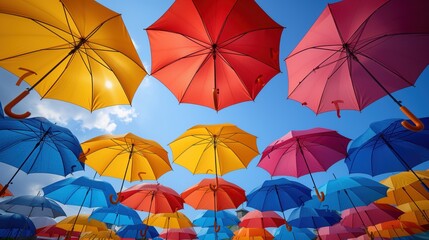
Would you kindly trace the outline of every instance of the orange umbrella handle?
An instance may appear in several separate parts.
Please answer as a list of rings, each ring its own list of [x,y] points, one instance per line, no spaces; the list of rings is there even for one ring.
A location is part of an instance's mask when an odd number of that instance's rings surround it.
[[[340,100],[335,100],[330,103],[333,103],[336,109],[337,117],[340,118],[341,118],[340,111],[339,103],[344,103],[344,101]]]
[[[219,89],[215,88],[212,90],[214,104],[215,106],[215,110],[218,111],[218,101]]]
[[[216,233],[220,231],[220,225],[217,225],[216,220],[214,223],[214,230]]]
[[[324,192],[320,192],[320,194],[317,188],[315,188],[315,191],[318,198],[320,202],[323,202],[325,200],[325,196]]]
[[[424,125],[419,118],[418,118],[410,111],[404,106],[401,106],[400,109],[414,124],[415,125],[410,124],[409,122],[404,120],[404,121],[401,122],[402,126],[409,130],[417,132],[423,130],[424,126]]]
[[[140,181],[143,181],[143,175],[147,173],[145,172],[139,172],[138,175],[140,179]]]
[[[33,74],[36,75],[37,75],[37,73],[29,69],[24,68],[20,67],[19,69],[21,70],[28,71],[22,75],[18,80],[16,83],[16,86],[19,86],[24,79],[29,76]]]
[[[25,90],[14,99],[5,106],[4,110],[7,115],[13,118],[18,119],[23,119],[28,117],[32,114],[29,112],[28,111],[23,114],[16,114],[12,112],[12,108],[28,95],[30,91],[28,89],[26,90]]]
[[[209,186],[212,191],[216,191],[218,188],[218,186],[213,184],[210,184]]]
[[[109,199],[111,203],[116,205],[117,204],[121,201],[120,200],[121,196],[120,193],[118,193],[117,196],[116,200],[113,200],[113,194],[110,194]]]
[[[286,228],[289,232],[292,231],[292,226],[289,225],[287,221],[285,221],[285,226]]]

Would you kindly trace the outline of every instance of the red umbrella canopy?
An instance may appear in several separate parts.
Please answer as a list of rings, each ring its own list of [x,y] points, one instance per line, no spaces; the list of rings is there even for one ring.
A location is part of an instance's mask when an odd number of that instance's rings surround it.
[[[340,224],[334,224],[336,225],[323,227],[318,229],[318,233],[321,240],[337,240],[353,238],[358,237],[365,234],[365,230],[362,228],[353,228],[344,226]]]
[[[161,81],[176,97],[180,102],[197,104],[218,110],[240,102],[254,100],[265,84],[280,71],[278,58],[280,38],[283,28],[267,15],[254,0],[227,0],[217,1],[195,0],[177,0],[173,4],[160,19],[147,28],[151,48],[152,64],[152,75]]]
[[[221,178],[216,179],[214,178],[204,179],[197,184],[191,187],[184,191],[181,195],[185,202],[191,206],[196,209],[215,210],[234,209],[236,208],[245,201],[246,201],[245,190],[240,187]]]
[[[125,190],[120,193],[121,199],[121,203],[127,206],[140,211],[144,211],[154,213],[171,213],[183,208],[184,201],[181,197],[176,191],[171,188],[162,185],[158,183],[142,183],[133,186]]]
[[[242,218],[240,223],[239,224],[240,227],[253,228],[257,228],[278,227],[287,223],[286,222],[285,219],[273,211],[266,211],[262,212],[258,210],[253,210],[248,213],[243,217]]]
[[[183,239],[196,239],[197,237],[197,235],[194,229],[192,228],[184,228],[180,229],[164,229],[158,236],[164,239],[174,239],[178,240]]]
[[[354,208],[347,209],[343,211],[341,217],[342,217],[341,224],[348,227],[365,227],[372,226],[379,223],[395,220],[404,213],[404,212],[397,208],[393,206],[388,204],[376,203],[372,203],[367,206],[361,206]]]

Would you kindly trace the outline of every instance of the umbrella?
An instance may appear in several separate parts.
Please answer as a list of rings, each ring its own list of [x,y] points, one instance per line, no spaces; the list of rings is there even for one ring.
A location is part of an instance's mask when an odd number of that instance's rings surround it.
[[[85,163],[97,171],[97,173],[103,176],[107,176],[122,179],[122,183],[119,192],[123,189],[125,179],[130,182],[140,180],[156,180],[165,173],[172,170],[170,164],[167,151],[155,141],[145,139],[131,133],[119,135],[113,135],[109,134],[97,136],[82,143],[82,149],[85,149]],[[114,201],[112,197],[110,199],[112,203],[116,203],[121,200],[119,197]]]
[[[118,226],[133,225],[140,224],[141,222],[140,216],[138,214],[134,209],[128,207],[121,204],[115,204],[117,205],[112,205],[108,207],[102,207],[95,210],[90,214],[89,219],[95,219],[105,223],[107,223]]]
[[[24,215],[28,217],[32,217],[41,216],[55,218],[61,216],[66,216],[66,214],[62,208],[54,201],[48,198],[41,196],[24,195],[22,196],[18,196],[10,198],[4,201],[0,202],[0,209],[10,212],[18,213]]]
[[[33,89],[37,91],[41,97],[55,99],[75,104],[91,111],[109,106],[123,104],[130,104],[135,92],[143,79],[146,73],[124,24],[121,15],[103,6],[95,1],[87,0],[60,0],[40,1],[21,0],[17,1],[0,1],[0,14],[2,25],[0,32],[2,39],[0,59],[0,66],[21,78],[17,81],[18,86],[22,80],[26,81],[31,87],[24,91],[5,107],[5,111],[9,116],[18,117],[28,117],[31,113],[17,114],[12,113],[11,109]]]
[[[429,215],[429,200],[419,200],[421,201],[417,201],[405,203],[397,206],[397,208],[403,211],[404,213],[398,219],[402,221],[414,222],[421,226],[426,227],[424,228],[429,227],[429,220],[427,220]]]
[[[34,235],[36,230],[34,225],[31,220],[27,217],[23,215],[15,213],[2,213],[0,216],[0,238],[11,238],[15,239],[23,237],[30,237]]]
[[[343,136],[332,130],[320,128],[314,128],[309,130],[291,131],[281,138],[272,143],[263,151],[262,156],[257,166],[267,170],[272,176],[284,175],[298,177],[309,174],[313,183],[316,193],[321,201],[323,201],[324,193],[319,193],[311,173],[325,171],[332,165],[346,156],[347,148],[350,139]]]
[[[122,238],[129,238],[136,239],[141,238],[144,236],[147,238],[151,238],[152,239],[158,236],[159,234],[155,228],[151,226],[148,226],[144,224],[140,223],[141,224],[124,226],[119,229],[116,234]],[[145,235],[142,235],[144,231],[146,231]]]
[[[118,236],[116,234],[113,230],[109,229],[107,230],[106,230],[95,232],[88,232],[84,233],[80,236],[79,240],[92,240],[96,239],[111,240],[118,240],[122,239]]]
[[[401,120],[395,119],[387,119],[382,121],[372,123],[367,131],[353,141],[350,145],[347,158],[345,160],[350,173],[365,173],[374,176],[386,173],[402,171],[411,171],[416,179],[423,183],[418,175],[411,169],[414,167],[429,160],[429,144],[427,140],[429,137],[429,129],[424,128],[421,132],[411,132],[403,128],[401,124]],[[429,124],[429,118],[422,118],[421,121],[427,125]]]
[[[270,240],[274,239],[274,236],[269,232],[263,228],[244,228],[244,227],[237,230],[234,233],[234,235],[233,240]]]
[[[146,220],[143,221],[146,222],[151,226],[154,226],[166,229],[166,228],[170,229],[189,228],[194,226],[187,216],[182,213],[177,211],[178,212],[170,213],[160,213],[152,215]]]
[[[0,129],[0,157],[0,161],[7,164],[18,168],[7,184],[0,190],[0,196],[2,195],[19,171],[21,170],[27,173],[47,173],[65,176],[70,173],[84,169],[84,164],[77,160],[82,151],[78,140],[69,129],[56,125],[44,118],[38,117],[21,120],[16,120],[9,118],[5,118],[1,120]]]
[[[343,210],[341,216],[342,217],[341,221],[341,225],[354,228],[358,227],[362,227],[373,226],[379,223],[398,219],[398,217],[402,215],[403,211],[395,207],[388,204],[376,203],[372,203],[368,205],[356,207],[356,209],[352,208]],[[361,218],[364,222],[362,224]]]
[[[197,235],[193,228],[183,228],[181,229],[164,229],[159,235],[159,237],[161,237],[164,239],[179,239],[177,240],[184,239],[196,239],[197,237]]]
[[[231,239],[234,235],[234,234],[229,228],[220,225],[219,231],[216,232],[214,228],[202,228],[200,232],[197,235],[198,239],[201,240],[207,240],[226,239]]]
[[[220,2],[212,1],[182,1],[175,1],[162,17],[146,29],[150,41],[152,61],[152,76],[158,79],[173,93],[180,103],[192,103],[212,108],[218,111],[229,106],[240,102],[254,100],[265,84],[280,71],[278,58],[280,38],[283,28],[268,16],[258,5],[255,1],[247,0],[224,1]]]
[[[320,239],[323,240],[340,240],[352,238],[360,236],[365,234],[365,230],[361,228],[353,228],[344,226],[338,223],[332,226],[330,226],[322,227],[318,229]]]
[[[33,223],[34,224],[36,229],[38,229],[47,226],[51,225],[55,225],[57,223],[56,220],[50,217],[30,217],[30,219]]]
[[[282,212],[284,221],[286,218],[283,211],[300,206],[307,200],[311,199],[311,189],[300,183],[282,178],[272,180],[265,180],[262,186],[251,191],[247,196],[247,206],[257,209],[261,211],[278,211]],[[290,229],[290,226],[286,223],[287,228]]]
[[[277,240],[287,240],[291,239],[296,240],[312,240],[316,237],[314,233],[313,232],[309,230],[304,228],[302,229],[298,228],[294,228],[290,231],[285,227],[287,226],[282,226],[278,228],[277,228],[274,234],[274,239]]]
[[[397,238],[423,232],[424,230],[423,228],[416,224],[411,222],[407,222],[398,220],[392,220],[394,221],[390,221],[377,224],[378,225],[368,227],[368,232],[372,234],[373,236],[378,237],[393,238]],[[378,231],[375,229],[379,229]]]
[[[391,93],[414,84],[421,72],[425,69],[429,62],[429,47],[426,43],[429,39],[429,16],[426,12],[429,8],[429,2],[424,0],[413,0],[409,1],[395,0],[362,1],[358,0],[349,0],[328,5],[301,41],[285,60],[288,70],[289,87],[288,98],[299,102],[318,113],[335,110],[340,118],[340,109],[360,110],[387,94],[413,122],[414,126],[404,120],[404,126],[417,131],[423,129],[423,124],[405,107]]]
[[[36,231],[36,235],[39,237],[50,237],[48,238],[56,237],[65,236],[68,234],[69,234],[73,237],[79,237],[80,233],[76,231],[69,233],[65,230],[61,228],[59,228],[54,224],[55,225],[50,225],[40,228],[39,227]]]
[[[235,215],[226,210],[221,210],[216,212],[216,221],[217,225],[222,227],[225,226],[231,226],[238,225],[240,222],[239,218]],[[210,227],[214,226],[214,222],[215,212],[212,210],[207,210],[197,216],[193,221],[194,226],[205,227]]]
[[[107,227],[105,223],[99,221],[94,219],[89,219],[89,214],[80,214],[79,216],[73,215],[74,216],[69,216],[60,221],[56,224],[56,227],[66,230],[68,233],[73,232],[93,232],[106,231]]]
[[[13,194],[8,190],[10,189],[5,189],[4,191],[0,196],[1,197],[13,196]],[[2,184],[0,184],[0,189],[3,189],[4,188]]]
[[[249,212],[242,218],[240,223],[239,224],[240,227],[252,228],[256,228],[279,227],[283,225],[286,223],[284,218],[283,218],[275,212],[273,211],[266,211],[262,212],[258,210],[254,210]]]

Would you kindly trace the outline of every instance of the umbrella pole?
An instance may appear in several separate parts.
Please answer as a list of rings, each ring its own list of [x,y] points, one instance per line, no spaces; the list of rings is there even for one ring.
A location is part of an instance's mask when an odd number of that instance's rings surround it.
[[[414,204],[417,208],[422,214],[425,219],[425,220],[429,222],[429,219],[425,212],[422,210],[411,196],[406,190],[405,187],[402,187],[403,190],[410,199]]]
[[[381,138],[383,141],[394,154],[400,161],[406,169],[407,169],[413,173],[413,174],[423,186],[426,190],[427,191],[429,192],[429,188],[423,181],[415,172],[408,164],[399,154],[393,147],[384,137],[385,136],[381,135]]]
[[[21,164],[9,181],[8,181],[6,185],[4,185],[2,189],[0,191],[0,196],[2,196],[5,192],[11,183],[14,178],[25,164],[33,153],[39,146],[42,143],[49,132],[50,128],[49,129],[45,131],[43,135],[31,151],[26,158]]]
[[[323,202],[325,198],[325,194],[322,192],[319,193],[319,192],[316,185],[313,177],[311,172],[307,161],[304,153],[300,142],[298,138],[297,141],[299,148],[301,154],[303,158],[308,171],[312,181],[316,194],[320,202]]]
[[[134,147],[134,143],[132,144],[131,145],[131,149],[129,155],[128,161],[127,163],[126,170],[125,170],[121,185],[119,193],[117,194],[117,198],[114,202],[112,198],[113,197],[111,194],[110,198],[110,202],[113,204],[116,204],[120,202],[120,194],[122,191],[129,166],[132,156]]]
[[[75,225],[79,216],[83,206],[88,194],[89,194],[90,189],[88,186],[88,189],[83,199],[82,204],[81,204],[79,209],[72,226],[71,231],[67,234],[65,239],[67,239],[65,240],[71,239],[71,234],[73,233]]]
[[[277,185],[273,186],[275,187],[276,194],[280,205],[280,209],[282,213],[283,217],[283,218],[285,221],[285,226],[288,231],[291,231],[292,229],[292,228],[288,223],[285,216],[284,211],[281,200],[280,199],[279,193],[278,192]]]
[[[149,219],[151,211],[153,201],[155,194],[153,191],[150,203],[149,208],[146,224],[145,230],[144,230],[143,234],[141,234],[143,238],[143,239],[147,239],[146,236],[149,226],[148,223],[149,223]]]

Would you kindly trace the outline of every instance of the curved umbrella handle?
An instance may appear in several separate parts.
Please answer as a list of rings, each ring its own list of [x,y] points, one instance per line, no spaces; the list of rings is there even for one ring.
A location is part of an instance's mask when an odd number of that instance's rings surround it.
[[[320,192],[320,194],[317,188],[315,188],[315,190],[317,197],[321,203],[322,202],[325,200],[325,196],[324,192]]]
[[[419,118],[418,118],[410,111],[404,106],[402,106],[401,105],[400,110],[415,124],[413,125],[406,121],[405,120],[401,122],[402,126],[409,130],[417,132],[423,130],[424,126],[424,125]]]
[[[115,195],[111,194],[110,193],[109,199],[111,204],[115,204],[115,205],[119,203],[121,198],[120,192],[119,194],[118,192],[116,199],[117,200],[113,200],[113,196]]]
[[[29,76],[35,74],[33,75],[37,75],[37,73],[29,69],[24,68],[22,67],[17,68],[21,70],[28,71],[22,75],[21,76],[16,83],[16,86],[19,86],[24,79]]]
[[[139,171],[138,176],[140,179],[140,181],[143,181],[143,179],[142,175],[146,174],[146,172],[140,172]]]
[[[215,220],[214,224],[213,228],[214,226],[214,230],[216,233],[220,231],[220,225],[217,225],[216,221]]]
[[[29,112],[28,111],[22,114],[16,114],[12,112],[12,108],[22,100],[28,95],[30,91],[27,89],[20,94],[5,106],[4,110],[7,115],[13,118],[18,119],[23,119],[28,117],[32,114]]]
[[[217,191],[218,187],[219,186],[210,183],[209,186],[212,191]]]
[[[292,231],[292,225],[291,227],[285,219],[285,226],[286,228],[289,232]]]
[[[341,118],[340,111],[339,103],[344,103],[344,101],[342,100],[335,100],[330,103],[333,103],[336,109],[337,117],[340,118]]]

